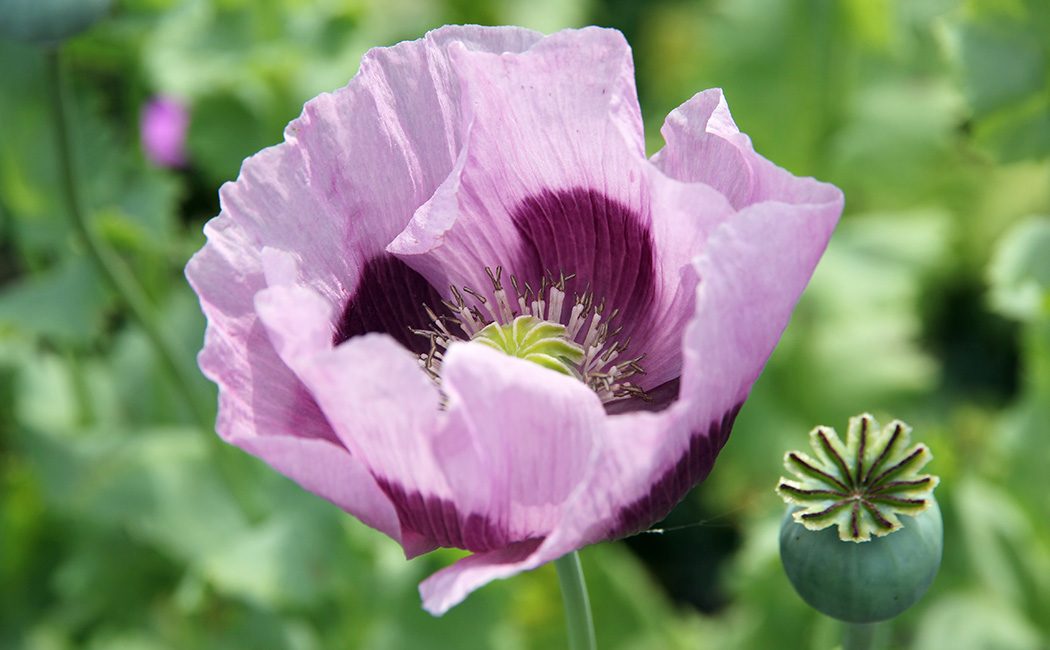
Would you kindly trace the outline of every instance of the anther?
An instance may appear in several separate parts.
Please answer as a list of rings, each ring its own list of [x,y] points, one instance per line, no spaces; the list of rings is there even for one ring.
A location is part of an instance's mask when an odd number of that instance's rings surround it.
[[[510,273],[511,296],[503,283],[502,266],[484,267],[491,289],[492,301],[482,292],[468,286],[450,286],[448,298],[440,302],[449,315],[438,315],[429,305],[423,305],[432,327],[427,330],[411,330],[414,334],[428,337],[430,344],[428,352],[419,356],[420,362],[435,381],[439,382],[443,352],[453,342],[479,340],[484,329],[489,345],[508,351],[522,347],[508,338],[510,330],[503,329],[514,324],[515,338],[521,333],[517,327],[531,328],[556,326],[548,339],[558,351],[580,350],[553,363],[549,354],[532,354],[528,345],[521,349],[526,358],[577,377],[598,394],[603,402],[635,397],[649,399],[644,390],[626,379],[645,372],[641,365],[642,355],[624,361],[619,359],[630,346],[630,339],[614,340],[624,329],[615,321],[621,312],[617,307],[606,312],[607,301],[595,297],[588,284],[581,293],[574,292],[568,314],[565,309],[568,284],[577,274],[546,271],[540,276],[538,288]],[[445,321],[456,324],[462,335],[454,334]],[[522,317],[533,319],[525,326]],[[469,296],[474,304],[468,304],[465,296]]]

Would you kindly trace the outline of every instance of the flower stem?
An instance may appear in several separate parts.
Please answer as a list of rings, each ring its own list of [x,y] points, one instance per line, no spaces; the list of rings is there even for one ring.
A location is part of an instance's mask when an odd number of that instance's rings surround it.
[[[879,642],[878,623],[844,623],[843,650],[876,650],[881,644]]]
[[[593,622],[584,576],[577,551],[560,558],[554,562],[557,572],[562,593],[571,650],[596,650],[596,643]]]
[[[163,332],[153,315],[153,310],[144,290],[123,260],[98,237],[87,222],[81,201],[74,162],[68,121],[66,93],[59,47],[45,49],[47,83],[53,128],[56,140],[60,182],[60,192],[67,205],[67,214],[72,228],[95,268],[115,292],[141,327],[160,360],[162,366],[185,403],[197,427],[205,433],[214,459],[234,498],[250,520],[257,519],[259,510],[248,496],[249,492],[241,488],[244,484],[241,468],[231,456],[217,436],[211,434],[214,428],[209,410],[196,399],[193,387],[193,378],[185,365],[179,362],[180,355]]]

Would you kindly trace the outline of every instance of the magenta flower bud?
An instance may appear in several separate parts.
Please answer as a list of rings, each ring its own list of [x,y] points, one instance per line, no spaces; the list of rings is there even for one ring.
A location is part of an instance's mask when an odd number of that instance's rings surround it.
[[[552,562],[588,544],[633,534],[665,516],[712,468],[737,413],[771,353],[843,210],[843,194],[834,186],[793,175],[760,156],[735,123],[720,89],[698,93],[668,116],[662,131],[667,146],[648,158],[630,48],[616,30],[589,28],[544,35],[524,29],[450,25],[414,41],[368,52],[347,87],[311,100],[285,131],[285,141],[246,160],[237,179],[220,190],[221,214],[204,228],[209,240],[185,270],[209,321],[199,366],[219,387],[218,433],[401,544],[407,557],[449,546],[472,552],[420,585],[425,608],[439,615],[480,585]]]
[[[143,149],[148,159],[156,165],[164,167],[180,167],[186,163],[185,144],[189,121],[189,114],[183,104],[174,99],[166,97],[155,97],[148,102],[142,111],[140,123],[140,131]]]

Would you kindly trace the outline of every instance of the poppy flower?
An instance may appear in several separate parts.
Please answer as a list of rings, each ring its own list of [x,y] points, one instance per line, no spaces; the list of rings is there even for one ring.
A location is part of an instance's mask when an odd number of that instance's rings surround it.
[[[246,160],[238,180],[221,188],[222,213],[205,227],[208,241],[186,269],[209,321],[199,366],[219,387],[218,433],[400,544],[409,558],[443,545],[473,552],[420,584],[425,608],[439,615],[482,584],[541,565],[588,544],[636,532],[661,518],[708,472],[824,249],[842,209],[842,195],[834,186],[794,176],[759,156],[735,125],[720,90],[701,91],[669,115],[662,130],[666,147],[647,159],[630,49],[619,31],[591,28],[543,35],[523,29],[453,26],[365,55],[359,72],[344,89],[312,99],[285,131],[285,141]]]

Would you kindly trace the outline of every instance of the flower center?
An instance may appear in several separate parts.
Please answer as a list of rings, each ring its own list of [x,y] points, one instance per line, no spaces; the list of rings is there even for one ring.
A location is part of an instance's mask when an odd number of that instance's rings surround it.
[[[504,325],[497,322],[490,323],[474,336],[473,340],[503,352],[509,355],[528,360],[566,375],[575,375],[575,370],[584,359],[585,355],[583,348],[573,341],[566,339],[566,330],[563,325],[542,320],[530,315],[523,315],[515,318],[510,324]]]
[[[435,381],[440,381],[440,369],[444,351],[454,342],[476,342],[576,378],[588,385],[606,403],[630,397],[649,398],[646,392],[628,379],[645,372],[639,364],[645,355],[620,360],[630,343],[615,340],[622,328],[611,326],[619,312],[615,309],[606,315],[605,300],[596,301],[593,292],[586,290],[567,301],[566,286],[575,276],[546,274],[537,290],[511,275],[511,293],[502,285],[502,267],[485,268],[492,287],[492,300],[469,287],[450,287],[450,299],[441,302],[449,315],[438,315],[430,305],[423,305],[432,322],[429,329],[413,329],[413,333],[430,339],[430,351],[420,356],[420,362]],[[474,304],[468,304],[465,296],[472,297]]]

